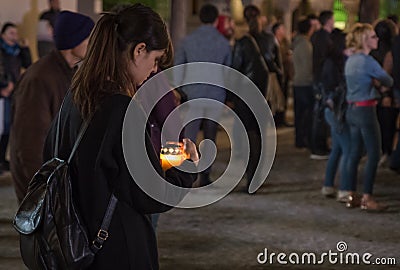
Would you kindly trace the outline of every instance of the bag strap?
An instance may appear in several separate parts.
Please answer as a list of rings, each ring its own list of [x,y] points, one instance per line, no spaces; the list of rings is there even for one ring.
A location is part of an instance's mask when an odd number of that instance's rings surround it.
[[[71,162],[74,155],[86,131],[89,125],[93,115],[92,115],[85,121],[84,121],[80,129],[76,140],[68,159],[68,164]],[[54,157],[58,157],[59,148],[60,140],[60,136],[61,116],[62,110],[68,95],[69,95],[70,91],[68,91],[64,98],[58,114],[55,143],[54,152]]]
[[[63,100],[62,104],[58,113],[57,125],[56,132],[55,144],[54,151],[54,157],[57,158],[59,149],[59,140],[61,117],[61,112],[67,96],[69,93],[69,91],[68,91]]]
[[[99,230],[95,239],[93,240],[92,245],[92,250],[95,254],[96,253],[101,249],[104,243],[108,237],[109,236],[108,231],[115,208],[118,201],[118,200],[112,192],[111,196],[106,212]]]
[[[70,164],[75,153],[86,131],[90,123],[92,116],[91,116],[86,120],[84,121],[82,125],[78,134],[78,136],[73,147],[69,157],[68,160],[68,164]]]
[[[261,52],[260,48],[255,39],[251,34],[247,33],[248,34],[245,34],[251,41],[253,44],[256,50],[259,55],[261,62],[264,68],[267,72],[269,75],[269,71],[270,72],[265,60],[265,59],[261,53]]]
[[[92,243],[92,250],[95,254],[101,249],[104,243],[108,237],[108,229],[110,225],[113,214],[118,200],[112,192],[106,212],[103,218],[102,223],[96,237]],[[83,122],[74,145],[68,159],[68,164],[70,164],[75,153],[89,125],[94,114],[91,114],[88,119]],[[56,140],[55,144],[54,157],[57,157],[58,153],[59,145],[60,127],[61,119],[61,112],[66,99],[69,93],[68,92],[63,101],[58,115],[56,135]]]

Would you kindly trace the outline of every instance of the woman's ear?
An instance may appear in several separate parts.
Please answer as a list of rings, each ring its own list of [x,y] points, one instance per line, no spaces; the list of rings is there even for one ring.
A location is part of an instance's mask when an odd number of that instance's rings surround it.
[[[134,58],[135,58],[141,54],[144,54],[142,53],[146,52],[146,44],[144,42],[140,42],[142,43],[139,43],[135,46],[134,51]]]

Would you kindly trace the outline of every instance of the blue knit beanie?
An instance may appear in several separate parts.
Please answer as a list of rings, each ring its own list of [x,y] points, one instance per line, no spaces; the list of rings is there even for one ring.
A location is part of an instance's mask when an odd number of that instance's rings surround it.
[[[54,39],[57,50],[62,50],[73,49],[81,43],[87,38],[88,38],[94,26],[93,20],[87,16],[78,13],[67,11],[62,11],[58,16],[55,23],[54,30]]]

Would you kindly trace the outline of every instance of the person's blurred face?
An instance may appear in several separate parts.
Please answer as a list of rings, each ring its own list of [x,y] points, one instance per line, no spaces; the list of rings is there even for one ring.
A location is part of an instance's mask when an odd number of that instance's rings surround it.
[[[314,32],[318,31],[321,27],[321,25],[318,19],[311,19],[310,22],[313,29],[313,33]]]
[[[60,1],[58,0],[50,0],[50,2],[49,0],[50,8],[57,10],[60,9]]]
[[[333,15],[327,22],[326,24],[329,30],[332,31],[334,28],[334,21],[335,23]]]
[[[277,39],[280,41],[283,40],[286,34],[286,30],[284,26],[285,25],[280,25],[275,34]]]
[[[234,20],[232,18],[228,17],[224,19],[224,36],[229,39],[234,35],[234,26],[235,28]]]
[[[257,17],[260,31],[266,27],[268,22],[267,17],[263,15]]]
[[[19,38],[18,33],[18,31],[16,27],[11,27],[13,26],[9,27],[8,27],[2,35],[3,40],[9,45],[12,46],[16,44],[17,44]]]
[[[365,45],[366,49],[373,50],[377,49],[378,47],[378,41],[379,39],[376,34],[375,31],[370,31],[366,34],[365,41]]]
[[[77,46],[71,50],[73,55],[81,60],[85,57],[87,49],[89,38],[87,38]]]
[[[161,57],[165,54],[165,50],[159,50],[147,51],[145,43],[140,43],[135,47],[134,54],[134,58],[129,64],[130,73],[132,74],[135,83],[138,87],[140,85],[149,78],[151,74],[157,72],[158,67]]]
[[[232,32],[234,35],[236,24],[235,26],[235,22],[233,18],[229,18],[229,28]]]

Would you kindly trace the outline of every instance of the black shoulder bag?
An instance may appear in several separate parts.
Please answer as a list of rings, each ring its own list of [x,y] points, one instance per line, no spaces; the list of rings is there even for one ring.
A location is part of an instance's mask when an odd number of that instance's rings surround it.
[[[108,236],[108,228],[117,203],[117,198],[112,194],[100,228],[94,240],[90,241],[85,227],[73,200],[69,167],[70,163],[89,124],[90,119],[83,123],[67,162],[61,159],[57,158],[58,154],[62,105],[58,117],[55,143],[54,158],[44,163],[40,169],[33,177],[29,185],[28,191],[15,216],[13,222],[14,227],[20,235],[20,246],[22,258],[26,266],[30,269],[85,269],[93,262],[95,255],[102,247]]]

